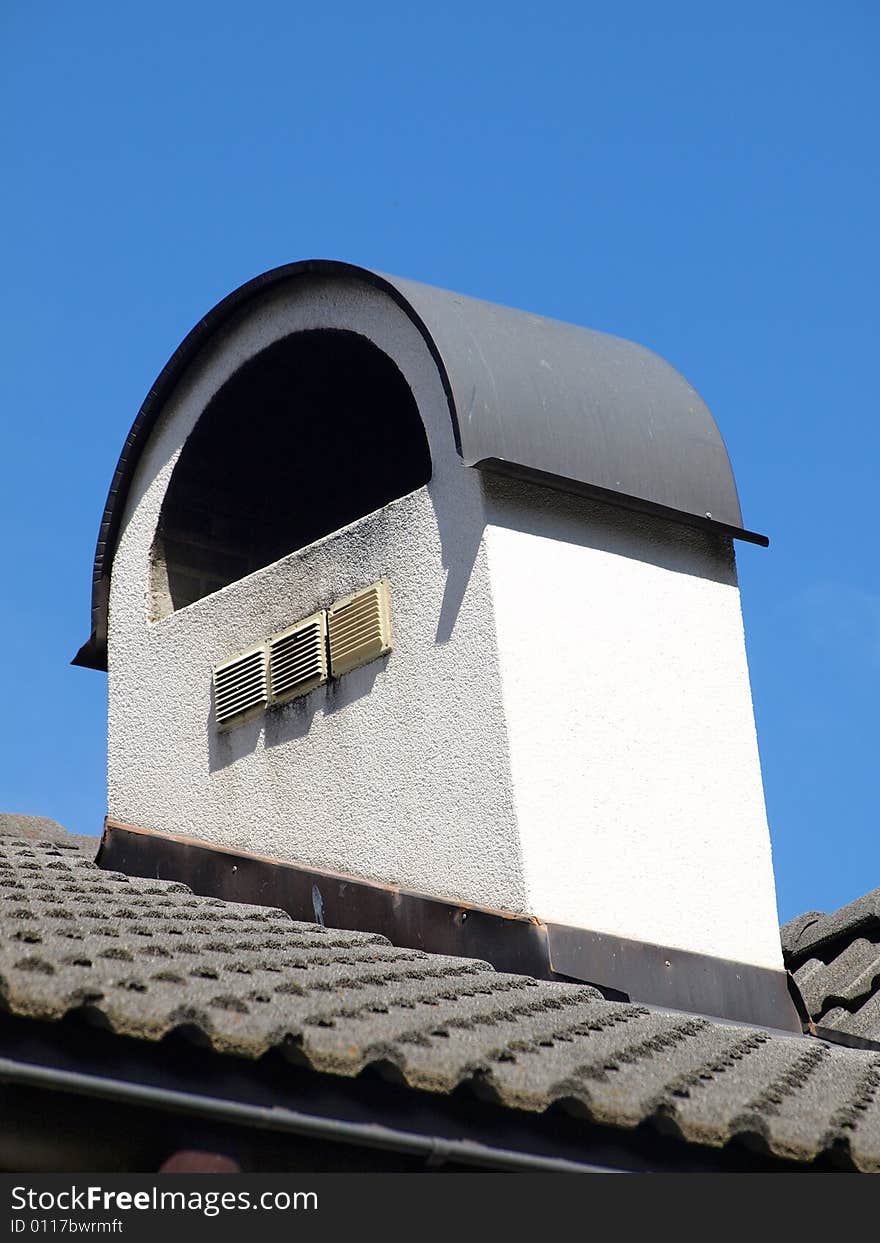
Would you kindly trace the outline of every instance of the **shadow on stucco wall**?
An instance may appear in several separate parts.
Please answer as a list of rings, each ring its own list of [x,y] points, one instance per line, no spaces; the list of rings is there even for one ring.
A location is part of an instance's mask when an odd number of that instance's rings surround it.
[[[376,679],[387,663],[387,657],[347,674],[340,680],[331,682],[297,699],[270,709],[230,730],[220,732],[216,730],[213,704],[206,723],[209,740],[209,769],[212,773],[224,769],[262,746],[268,749],[305,737],[310,731],[316,716],[329,716],[371,693]]]

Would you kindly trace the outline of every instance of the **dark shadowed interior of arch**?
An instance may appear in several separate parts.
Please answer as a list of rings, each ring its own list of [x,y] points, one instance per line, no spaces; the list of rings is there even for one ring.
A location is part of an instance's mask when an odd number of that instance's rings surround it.
[[[312,330],[293,334],[262,351],[238,370],[212,398],[184,446],[163,502],[154,549],[154,563],[165,565],[170,609],[177,610],[423,486],[431,477],[431,459],[424,427],[411,391],[395,363],[365,337],[346,330]]]

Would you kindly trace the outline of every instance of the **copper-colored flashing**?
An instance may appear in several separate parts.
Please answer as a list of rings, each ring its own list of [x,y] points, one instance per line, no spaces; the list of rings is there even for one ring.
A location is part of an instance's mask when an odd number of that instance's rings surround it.
[[[186,882],[197,894],[281,908],[295,919],[348,930],[376,932],[402,947],[488,961],[499,970],[547,980],[573,980],[594,985],[609,997],[799,1033],[803,1027],[790,993],[787,973],[543,921],[530,914],[491,909],[452,898],[439,897],[172,834],[160,833],[107,819],[97,864],[132,875]]]

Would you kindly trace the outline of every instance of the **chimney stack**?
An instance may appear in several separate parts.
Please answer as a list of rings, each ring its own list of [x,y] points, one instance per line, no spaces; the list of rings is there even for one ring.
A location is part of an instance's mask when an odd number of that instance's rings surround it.
[[[771,860],[734,558],[734,539],[767,542],[743,527],[733,475],[718,428],[694,388],[658,357],[627,341],[337,263],[308,262],[267,273],[220,303],[175,353],[137,418],[114,481],[98,551],[93,634],[77,660],[109,671],[109,822],[147,833],[158,858],[172,839],[240,858],[257,856],[309,875],[324,910],[321,882],[492,917],[547,935],[551,971],[646,999],[755,1019],[744,994],[785,995]],[[739,981],[740,1000],[728,1004],[718,979]],[[700,980],[714,971],[716,993],[700,1003]]]

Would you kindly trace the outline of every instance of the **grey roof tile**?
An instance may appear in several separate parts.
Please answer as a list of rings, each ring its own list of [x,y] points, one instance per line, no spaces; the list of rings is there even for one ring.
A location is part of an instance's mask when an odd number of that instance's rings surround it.
[[[833,1142],[846,1149],[855,1168],[876,1173],[880,1168],[878,1164],[874,1138],[880,1122],[880,1066],[875,1062],[865,1064],[862,1076],[855,1089],[841,1096],[841,1105],[834,1117],[827,1138],[834,1137]]]
[[[874,926],[880,926],[880,889],[876,889],[832,913],[809,912],[796,918],[783,926],[781,932],[783,950],[787,957],[797,963],[821,947],[838,939],[849,940],[862,933],[863,929]]]
[[[789,955],[808,951],[812,944],[811,938],[816,927],[819,923],[827,918],[822,911],[808,911],[796,917],[781,927],[780,932],[783,951]]]
[[[856,1003],[869,999],[875,992],[880,981],[880,946],[863,938],[857,938],[828,963],[811,957],[793,973],[811,1015],[819,1016],[839,1002]]]
[[[850,1116],[856,1114],[863,1096],[866,1078],[876,1075],[877,1065],[875,1055],[855,1050],[846,1053],[838,1048],[818,1044],[796,1062],[775,1088],[777,1100],[758,1111],[759,1123],[770,1151],[782,1158],[807,1160],[836,1145],[846,1146]],[[872,1154],[868,1144],[862,1158],[863,1168],[879,1169],[876,1153]]]
[[[832,1148],[848,1154],[858,1169],[880,1169],[880,1109],[877,1105],[880,1055],[644,1007],[605,1000],[592,988],[497,973],[485,963],[397,948],[378,935],[331,930],[294,921],[281,911],[199,897],[180,884],[135,879],[100,870],[74,847],[0,836],[0,996],[10,1012],[50,1022],[80,1008],[113,1032],[152,1041],[182,1027],[221,1053],[254,1059],[273,1047],[317,1072],[351,1076],[378,1062],[414,1089],[447,1093],[462,1085],[513,1110],[543,1111],[556,1104],[581,1117],[626,1131],[646,1123],[693,1143],[718,1147],[738,1138],[789,1159],[808,1161]]]
[[[16,838],[35,841],[51,841],[81,850],[94,860],[101,839],[97,836],[73,835],[57,822],[48,818],[10,813],[0,812],[0,836],[12,836]]]
[[[829,915],[811,912],[783,926],[782,936],[786,965],[793,974],[811,1018],[820,1027],[838,1030],[880,1043],[880,1009],[873,1003],[880,987],[880,890],[876,890]]]
[[[741,1035],[720,1058],[711,1072],[679,1086],[669,1115],[679,1134],[692,1142],[716,1144],[725,1142],[732,1134],[747,1132],[766,1136],[770,1118],[782,1098],[780,1085],[788,1082],[794,1069],[806,1058],[814,1058],[823,1046],[799,1041],[771,1040],[763,1033],[752,1032]]]
[[[822,1015],[819,1026],[843,1032],[863,1039],[876,1040],[880,1031],[880,995],[875,994],[867,1002],[853,1010],[840,1006],[834,1007]]]
[[[656,1113],[679,1082],[700,1074],[743,1036],[741,1030],[682,1015],[646,1012],[630,1006],[631,1016],[620,1016],[621,1003],[605,1003],[595,1011],[595,1024],[569,1046],[556,1044],[548,1051],[533,1048],[506,1065],[494,1078],[501,1087],[500,1098],[521,1108],[542,1109],[551,1100],[565,1099],[579,1103],[594,1121],[632,1128]]]

